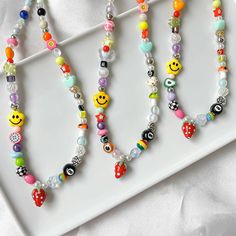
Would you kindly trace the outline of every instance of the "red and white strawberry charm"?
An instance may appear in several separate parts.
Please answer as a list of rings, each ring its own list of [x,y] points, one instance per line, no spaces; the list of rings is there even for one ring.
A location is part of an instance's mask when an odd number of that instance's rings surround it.
[[[182,126],[182,130],[184,135],[187,139],[191,139],[193,135],[194,135],[196,131],[196,127],[193,121],[185,121]]]
[[[39,207],[41,207],[46,199],[46,191],[44,189],[40,188],[37,188],[33,189],[32,193],[32,197],[34,201],[36,206]]]
[[[115,166],[115,177],[118,179],[122,177],[126,172],[127,171],[127,167],[124,161],[119,161],[121,162],[117,162]]]

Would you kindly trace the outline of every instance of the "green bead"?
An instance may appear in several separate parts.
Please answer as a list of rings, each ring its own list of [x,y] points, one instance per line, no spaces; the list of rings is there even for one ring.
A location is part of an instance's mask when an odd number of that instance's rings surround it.
[[[24,166],[25,162],[23,158],[17,158],[15,163],[17,167],[18,166],[19,167],[20,166]]]
[[[150,92],[149,98],[152,99],[159,99],[160,97],[157,92],[152,92],[151,94]]]
[[[176,81],[169,78],[168,78],[164,80],[164,85],[166,88],[175,87],[176,85]]]
[[[5,73],[7,76],[14,75],[15,77],[16,73],[16,65],[8,62],[6,62],[3,67],[3,69]]]
[[[171,17],[168,22],[169,25],[173,28],[173,27],[177,27],[180,26],[180,19],[175,17]]]

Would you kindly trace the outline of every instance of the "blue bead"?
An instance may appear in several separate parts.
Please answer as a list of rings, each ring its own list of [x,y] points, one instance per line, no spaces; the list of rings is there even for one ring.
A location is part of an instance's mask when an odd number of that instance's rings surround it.
[[[222,87],[226,87],[227,85],[227,80],[225,79],[220,79],[219,82],[219,86]]]
[[[11,155],[12,158],[23,158],[23,153],[21,152],[12,152]]]
[[[87,144],[87,140],[84,136],[80,136],[77,140],[77,142],[80,146],[81,145],[85,146]]]
[[[29,15],[29,14],[26,10],[22,10],[21,12],[20,10],[20,17],[25,20],[28,19]]]
[[[73,75],[71,75],[63,79],[63,82],[65,86],[69,88],[75,85],[76,83],[76,77]]]
[[[130,153],[130,156],[134,158],[138,158],[140,155],[142,151],[138,148],[133,148]]]
[[[153,47],[153,46],[152,42],[148,41],[150,42],[142,42],[140,47],[143,52],[146,53],[151,52]]]
[[[214,27],[216,31],[219,30],[224,30],[225,28],[225,21],[222,19],[220,19],[214,22]]]

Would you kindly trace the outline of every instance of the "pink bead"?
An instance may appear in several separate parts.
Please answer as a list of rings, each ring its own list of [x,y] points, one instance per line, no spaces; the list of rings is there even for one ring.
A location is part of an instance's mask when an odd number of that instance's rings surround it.
[[[14,132],[21,132],[21,127],[17,126],[16,125],[13,129]]]
[[[176,116],[181,119],[183,119],[185,116],[184,112],[180,109],[179,109],[175,111]]]
[[[46,42],[47,46],[48,49],[51,50],[55,49],[57,46],[57,44],[55,40],[53,39],[51,39]]]
[[[115,27],[115,25],[113,21],[109,20],[105,22],[104,27],[105,31],[109,32],[113,32]]]
[[[32,185],[33,184],[36,182],[36,178],[32,175],[30,174],[28,174],[24,176],[24,178],[25,182]]]
[[[108,131],[107,129],[101,129],[103,130],[99,130],[98,133],[99,136],[107,135]]]
[[[8,38],[7,40],[7,44],[8,44],[15,47],[18,46],[18,42],[16,38]]]

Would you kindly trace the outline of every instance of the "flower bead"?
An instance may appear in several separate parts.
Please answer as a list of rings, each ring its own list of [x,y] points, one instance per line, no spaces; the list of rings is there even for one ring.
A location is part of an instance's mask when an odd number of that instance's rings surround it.
[[[46,42],[47,44],[47,48],[50,50],[54,50],[52,49],[56,48],[57,44],[55,40],[53,39],[51,39]]]
[[[149,6],[146,2],[142,2],[144,3],[139,4],[138,9],[140,13],[144,13],[148,12]]]
[[[109,32],[113,32],[115,27],[115,23],[113,21],[109,20],[105,22],[104,27],[105,31]]]

